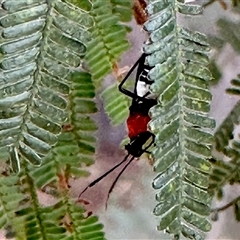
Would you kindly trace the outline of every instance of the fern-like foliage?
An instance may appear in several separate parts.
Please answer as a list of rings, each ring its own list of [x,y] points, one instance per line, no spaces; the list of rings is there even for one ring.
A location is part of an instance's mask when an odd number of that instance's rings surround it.
[[[78,206],[74,203],[69,202],[68,211],[70,217],[73,222],[73,224],[74,234],[71,234],[75,237],[72,239],[78,239],[101,240],[105,240],[104,233],[101,231],[103,227],[103,225],[98,223],[98,218],[95,216],[91,216],[86,218],[83,216],[84,212],[83,208]]]
[[[132,5],[132,1],[126,0],[125,1],[119,0],[110,0],[112,7],[112,11],[114,15],[116,15],[115,14],[119,16],[119,20],[123,23],[125,22],[129,22],[130,21],[132,17],[132,13],[131,9]]]
[[[80,240],[85,239],[95,239],[104,240],[104,235],[102,231],[103,226],[97,222],[97,218],[93,216],[91,217],[85,216],[85,210],[68,199],[67,190],[60,180],[59,185],[59,194],[56,200],[56,203],[48,207],[40,206],[36,192],[35,178],[30,173],[29,169],[26,166],[22,171],[20,175],[19,181],[21,181],[21,191],[24,195],[24,200],[19,207],[20,208],[16,213],[12,222],[16,235],[16,239],[49,239],[47,240],[56,239],[62,239],[71,240],[76,239]]]
[[[72,83],[70,98],[70,111],[71,113],[69,117],[70,121],[69,124],[74,128],[70,131],[68,131],[63,134],[64,136],[58,148],[62,156],[62,163],[71,165],[68,174],[72,174],[77,177],[82,175],[76,174],[83,171],[78,169],[84,165],[88,166],[92,164],[95,152],[95,146],[96,140],[94,134],[96,133],[97,127],[95,123],[91,118],[93,114],[97,111],[96,105],[93,99],[95,96],[95,89],[90,74],[86,73],[77,73],[72,75],[71,79]],[[67,144],[67,142],[71,144],[75,144],[79,148],[75,149],[75,154],[71,151],[64,149]],[[66,153],[67,151],[69,155],[69,159],[64,157],[64,153]],[[72,156],[75,160],[69,162],[69,160]],[[73,163],[77,163],[78,165],[74,167]],[[79,159],[76,162],[76,156]],[[79,162],[81,164],[79,167]],[[55,152],[58,153],[58,150]]]
[[[96,107],[92,98],[95,96],[93,84],[89,73],[79,73],[71,74],[71,78],[69,101],[70,99],[68,122],[63,127],[63,131],[59,138],[57,145],[55,146],[44,160],[42,165],[37,168],[30,166],[24,169],[21,180],[22,184],[21,188],[27,201],[17,213],[16,219],[21,219],[21,223],[16,224],[20,229],[15,230],[19,239],[97,239],[101,240],[105,238],[102,231],[103,225],[97,222],[97,217],[90,217],[85,219],[84,209],[69,199],[69,189],[68,182],[70,177],[76,177],[89,175],[81,167],[85,165],[89,165],[93,163],[93,156],[95,149],[95,141],[94,134],[97,128],[90,116],[96,112]],[[50,187],[51,195],[55,196],[57,203],[49,207],[44,207],[39,204],[36,193],[37,189],[46,189]]]
[[[28,1],[17,1],[7,0],[1,2],[0,28],[1,33],[0,46],[1,50],[0,95],[0,137],[1,159],[10,159],[13,169],[20,171],[18,175],[11,175],[0,178],[0,227],[12,228],[16,235],[16,239],[104,239],[102,225],[97,223],[96,217],[85,218],[83,209],[69,199],[69,190],[68,181],[70,177],[83,176],[89,174],[80,167],[93,163],[93,157],[95,150],[95,141],[94,134],[97,128],[91,117],[97,110],[93,99],[95,95],[94,88],[90,75],[82,70],[82,59],[86,52],[86,46],[90,39],[88,29],[92,27],[94,23],[88,11],[92,8],[92,4],[87,0],[81,3],[81,9],[64,1],[57,0],[49,1],[34,0]],[[40,206],[36,190],[50,185],[55,193],[56,203],[49,207]],[[23,158],[32,163],[29,167]]]
[[[217,28],[218,30],[218,32],[217,36],[215,36],[210,34],[208,38],[209,38],[209,43],[210,43],[212,47],[216,48],[219,53],[222,50],[226,43],[229,43],[236,52],[239,53],[240,51],[240,46],[239,42],[240,36],[240,32],[238,28],[236,27],[239,25],[239,21],[234,21],[234,22],[228,19],[224,18],[220,18],[216,23]]]
[[[8,146],[9,158],[17,171],[20,167],[20,158],[23,157],[35,165],[40,165],[43,157],[45,157],[51,148],[57,141],[57,136],[60,132],[62,123],[67,119],[67,111],[68,106],[67,95],[69,93],[68,80],[71,69],[81,65],[81,58],[86,52],[86,43],[89,39],[89,35],[87,29],[94,24],[89,14],[71,5],[58,0],[49,2],[32,0],[33,1],[1,1],[2,13],[0,20],[1,34],[0,45],[2,56],[0,77],[1,81],[0,96],[0,104],[1,108],[0,115],[0,147]]]
[[[16,219],[21,219],[17,226],[18,228],[16,233],[17,235],[17,239],[53,239],[57,237],[63,237],[66,231],[63,226],[56,224],[64,215],[64,211],[63,207],[59,206],[56,207],[52,206],[50,212],[47,217],[46,209],[49,209],[40,206],[36,192],[36,190],[33,179],[29,174],[27,167],[22,170],[22,176],[20,176],[21,186],[21,192],[24,193],[28,200],[24,204],[20,205],[20,209],[16,213]]]
[[[101,95],[104,104],[104,108],[111,121],[111,124],[114,125],[118,125],[125,121],[129,114],[129,110],[128,109],[130,105],[129,99],[125,97],[122,93],[119,92],[117,84],[113,84],[113,85],[105,90]]]
[[[240,32],[237,26],[239,26],[239,20],[238,22],[234,22],[230,20],[224,18],[217,20],[217,26],[219,30],[219,38],[230,44],[235,51],[239,53],[240,53]]]
[[[150,17],[144,26],[150,35],[149,40],[144,47],[144,52],[151,55],[147,57],[148,64],[155,67],[148,74],[154,82],[151,87],[152,92],[158,96],[158,104],[150,110],[152,119],[150,128],[156,136],[156,147],[153,153],[155,160],[154,169],[158,174],[153,182],[153,187],[158,191],[156,197],[158,203],[153,212],[159,217],[158,230],[166,230],[177,238],[182,235],[195,239],[203,239],[203,232],[209,231],[211,226],[207,218],[210,212],[209,204],[211,198],[207,192],[211,165],[208,160],[211,156],[211,146],[213,138],[213,130],[215,126],[215,121],[209,117],[211,95],[208,89],[208,81],[212,79],[211,74],[207,67],[209,46],[204,35],[178,26],[176,16],[176,8],[180,13],[189,14],[197,14],[201,12],[201,8],[195,5],[186,5],[174,0],[157,0],[149,1],[147,9]]]
[[[19,186],[18,187],[19,180],[18,176],[14,175],[8,177],[4,176],[3,175],[0,179],[0,229],[6,228],[10,226],[14,228],[14,231],[17,231],[18,222],[15,217],[15,212],[19,205],[19,202],[26,200],[26,196],[21,192]]]
[[[94,81],[98,84],[107,73],[111,72],[112,66],[115,62],[126,49],[128,49],[129,45],[128,41],[126,39],[126,28],[122,25],[118,23],[120,19],[123,21],[128,20],[131,15],[131,11],[129,11],[131,4],[130,0],[125,1],[111,0],[93,0],[93,8],[91,12],[95,23],[94,27],[91,30],[92,35],[92,39],[88,45],[87,50],[86,59],[91,73]]]
[[[230,89],[229,87],[226,91],[227,93],[236,95],[240,95],[240,74],[236,76],[238,77],[236,78],[231,80],[231,85],[232,85]]]
[[[72,74],[70,79],[72,80],[70,96],[69,97],[70,103],[69,105],[70,109],[68,118],[69,120],[63,127],[63,131],[59,138],[57,145],[52,150],[50,154],[45,159],[41,167],[36,168],[32,168],[31,174],[35,179],[35,183],[38,188],[41,188],[50,183],[57,182],[59,174],[62,174],[63,170],[67,178],[72,177],[81,177],[89,175],[82,167],[91,165],[94,161],[95,145],[95,139],[94,135],[97,129],[97,128],[94,122],[91,118],[92,114],[96,112],[97,109],[95,103],[92,98],[95,96],[93,84],[91,80],[91,76],[87,73],[79,73]]]
[[[231,144],[234,137],[234,132],[235,126],[239,125],[240,121],[239,110],[240,112],[240,102],[238,102],[234,107],[227,117],[219,127],[216,132],[215,135],[215,146],[216,150],[223,153],[227,156],[230,157],[234,156],[234,152]]]
[[[222,192],[222,187],[228,183],[233,183],[239,181],[239,167],[237,167],[236,160],[235,158],[235,160],[230,162],[226,162],[221,160],[217,160],[213,165],[211,174],[210,178],[209,191],[213,194],[217,195],[218,198],[222,198],[223,193]]]
[[[235,183],[239,183],[240,179],[239,158],[240,147],[240,143],[239,136],[235,136],[234,132],[236,127],[239,126],[240,120],[239,112],[240,110],[240,102],[237,103],[229,114],[217,130],[215,134],[215,148],[218,152],[222,153],[230,159],[229,163],[223,160],[219,160],[214,163],[211,175],[209,190],[217,194],[225,184],[229,183],[231,184]]]

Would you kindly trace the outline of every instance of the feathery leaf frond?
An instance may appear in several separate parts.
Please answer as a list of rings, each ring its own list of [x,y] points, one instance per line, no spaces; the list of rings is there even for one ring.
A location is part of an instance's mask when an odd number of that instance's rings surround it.
[[[101,230],[103,229],[103,225],[99,223],[98,222],[98,218],[95,216],[90,216],[86,218],[83,215],[84,211],[82,207],[79,206],[74,203],[69,203],[68,212],[69,215],[72,221],[74,230],[72,234],[74,238],[75,239],[79,239],[79,240],[83,239],[96,240],[105,240],[104,234]]]
[[[68,80],[72,68],[78,67],[81,63],[81,59],[86,50],[86,43],[89,39],[88,28],[92,27],[93,23],[91,16],[84,11],[60,0],[50,2],[38,1],[6,1],[2,2],[3,13],[0,19],[1,32],[0,47],[2,54],[0,79],[1,83],[0,94],[0,147],[8,146],[9,152],[9,157],[15,170],[19,170],[20,166],[20,158],[23,157],[34,165],[40,165],[43,157],[45,157],[51,148],[57,141],[57,137],[61,130],[61,125],[67,118],[67,114],[66,110],[68,107],[67,95],[69,92]]]
[[[121,22],[127,22],[131,21],[132,15],[132,1],[130,0],[123,0],[125,1],[119,0],[110,0],[110,1],[112,5],[112,11],[114,15],[118,15]]]
[[[227,184],[232,184],[240,182],[240,162],[239,158],[240,148],[240,141],[239,136],[233,136],[233,132],[235,125],[239,124],[238,116],[239,110],[239,103],[237,103],[232,111],[225,120],[219,128],[215,135],[216,147],[218,151],[223,153],[232,160],[228,162],[222,160],[218,160],[214,163],[210,178],[210,183],[209,187],[210,191],[218,194],[219,191],[222,191],[222,187]]]
[[[234,180],[237,176],[239,181],[238,172],[239,174],[239,169],[236,165],[236,161],[226,162],[221,160],[217,160],[213,165],[211,174],[210,178],[209,191],[213,194],[218,194],[220,190],[221,192],[222,190],[223,186],[230,182],[231,183],[233,183],[233,178]]]
[[[87,239],[97,239],[101,240],[104,239],[104,234],[102,231],[103,225],[98,223],[98,219],[93,216],[86,216],[85,210],[71,201],[68,197],[68,189],[61,183],[61,179],[59,179],[59,193],[53,205],[45,207],[40,205],[37,195],[35,181],[33,176],[27,167],[21,171],[21,176],[19,180],[22,182],[21,189],[22,195],[19,202],[19,197],[10,202],[15,203],[15,209],[19,209],[13,217],[11,223],[15,231],[17,239],[49,239],[47,240],[56,239]]]
[[[76,154],[71,156],[78,157],[77,166],[75,161],[69,163],[67,160],[61,162],[70,166],[68,174],[78,177],[85,171],[78,169],[84,165],[90,166],[94,161],[95,147],[96,143],[95,134],[97,130],[97,127],[95,123],[92,119],[92,115],[97,112],[96,102],[93,100],[95,96],[95,89],[92,80],[91,75],[87,73],[77,73],[73,74],[71,78],[73,82],[72,89],[70,96],[70,102],[71,114],[69,118],[70,120],[70,125],[74,128],[69,132],[64,135],[67,136],[68,134],[67,141],[69,141],[70,139],[72,145],[75,142],[78,148]],[[64,153],[64,146],[67,142],[62,145],[62,150]]]
[[[92,83],[90,74],[81,72],[75,72],[70,78],[72,82],[71,86],[71,90],[69,98],[70,103],[69,106],[70,109],[67,123],[63,125],[63,131],[59,137],[57,145],[52,150],[50,154],[46,158],[41,166],[37,168],[32,168],[31,174],[35,178],[35,183],[37,187],[41,188],[48,184],[56,181],[58,175],[64,171],[67,176],[76,177],[88,176],[88,172],[82,168],[82,167],[91,165],[94,161],[95,145],[96,141],[94,135],[97,129],[97,128],[94,122],[91,118],[97,109],[93,97],[95,96],[93,83]]]
[[[7,227],[8,226],[13,227],[16,232],[17,228],[17,224],[14,224],[16,219],[15,218],[15,212],[19,205],[19,202],[26,200],[26,198],[24,194],[20,192],[20,187],[18,186],[19,182],[19,178],[15,175],[10,175],[12,176],[2,176],[0,179],[0,228],[2,229]]]
[[[239,22],[234,22],[224,18],[222,18],[217,21],[217,26],[219,30],[218,32],[219,32],[218,34],[221,40],[222,39],[223,39],[225,43],[229,43],[235,51],[239,53],[240,51],[240,32],[238,26],[239,26]]]
[[[100,0],[93,0],[93,8],[91,13],[95,22],[95,24],[91,31],[92,39],[87,46],[87,50],[86,59],[92,76],[95,83],[99,84],[99,82],[105,75],[111,71],[113,63],[117,60],[124,51],[128,49],[129,45],[128,41],[126,39],[126,30],[124,26],[119,23],[120,18],[118,6],[121,6],[120,1]],[[125,7],[131,1],[127,0]]]
[[[151,91],[158,96],[158,104],[150,110],[151,116],[150,128],[156,136],[155,141],[156,147],[153,153],[155,160],[154,169],[158,174],[153,182],[153,186],[158,192],[156,196],[158,203],[153,212],[160,217],[158,230],[166,230],[178,238],[182,234],[187,237],[195,239],[203,239],[203,232],[209,231],[211,226],[206,218],[210,213],[210,197],[207,191],[211,166],[208,160],[211,156],[211,148],[213,137],[213,130],[215,126],[215,121],[209,117],[211,95],[208,89],[208,83],[212,78],[211,74],[207,67],[209,46],[204,35],[178,26],[176,16],[176,9],[187,14],[198,14],[201,9],[197,6],[189,6],[174,0],[158,1],[149,1],[147,9],[150,17],[144,26],[150,35],[149,40],[144,47],[144,52],[150,54],[147,58],[148,65],[153,66],[148,75],[154,82],[151,87]]]
[[[129,114],[129,109],[128,109],[130,104],[129,101],[129,99],[119,92],[117,84],[113,84],[113,85],[106,89],[101,95],[104,104],[104,108],[111,121],[111,124],[114,125],[118,125],[124,122],[128,116]]]
[[[225,154],[226,156],[231,157],[234,155],[233,148],[232,150],[231,143],[234,137],[233,132],[235,128],[235,125],[239,125],[240,121],[240,115],[239,117],[240,107],[240,100],[234,107],[227,117],[219,127],[216,132],[214,138],[215,136],[215,146],[216,150]]]
[[[44,214],[43,210],[47,208],[45,208],[40,206],[38,199],[35,185],[33,179],[29,174],[27,167],[21,169],[20,180],[22,184],[21,187],[21,191],[26,197],[25,202],[19,204],[19,208],[16,212],[15,220],[13,220],[18,222],[16,231],[17,239],[53,239],[53,235],[55,238],[59,235],[60,236],[67,231],[61,226],[58,223],[60,219],[64,214],[62,208],[52,208],[51,217],[44,218]]]
[[[240,182],[240,167],[239,169],[240,164],[239,159],[240,147],[240,143],[239,136],[236,136],[235,131],[236,127],[239,126],[240,120],[239,111],[240,113],[240,101],[236,103],[236,104],[228,115],[222,123],[218,128],[214,136],[215,144],[215,148],[218,152],[222,153],[226,156],[231,159],[229,162],[222,160],[218,160],[214,162],[211,174],[210,179],[209,191],[214,194],[218,197],[222,197],[223,193],[222,187],[227,184],[232,184]],[[232,94],[238,94],[238,88],[237,90],[239,79],[233,79],[232,82],[233,87],[226,91]]]
[[[83,1],[79,0],[63,0],[64,2],[68,2],[73,4],[78,7],[82,10],[88,13],[90,13],[90,12],[92,8],[92,4],[91,0],[87,0]]]

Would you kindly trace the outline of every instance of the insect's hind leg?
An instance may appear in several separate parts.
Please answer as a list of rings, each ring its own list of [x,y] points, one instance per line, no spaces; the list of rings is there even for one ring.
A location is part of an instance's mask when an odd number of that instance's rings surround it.
[[[128,96],[134,99],[138,98],[138,95],[124,88],[123,87],[124,84],[134,70],[140,62],[144,59],[145,59],[145,54],[142,54],[140,57],[130,70],[119,85],[118,87],[119,91]]]

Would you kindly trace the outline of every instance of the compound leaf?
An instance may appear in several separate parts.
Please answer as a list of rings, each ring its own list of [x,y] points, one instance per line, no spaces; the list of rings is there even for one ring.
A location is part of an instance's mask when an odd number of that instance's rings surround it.
[[[150,128],[156,136],[155,141],[156,146],[152,153],[155,159],[154,169],[158,174],[153,181],[153,186],[157,191],[156,198],[158,203],[153,212],[159,217],[158,230],[166,230],[177,238],[180,238],[181,234],[188,238],[203,239],[205,233],[212,228],[207,218],[210,213],[210,203],[211,197],[208,193],[209,174],[212,166],[208,160],[211,156],[211,147],[213,139],[213,130],[215,126],[215,121],[209,117],[211,95],[208,88],[209,82],[212,78],[211,74],[207,67],[209,63],[208,57],[209,47],[205,36],[197,32],[193,32],[178,25],[176,17],[176,6],[181,13],[196,14],[201,11],[201,7],[186,5],[173,0],[161,1],[149,1],[147,9],[150,16],[144,27],[149,33],[151,39],[144,45],[144,52],[150,54],[146,60],[152,68],[149,73],[150,80],[155,80],[151,87],[151,91],[158,96],[158,104],[150,110],[151,116]]]
[[[69,78],[72,80],[70,96],[69,95],[70,107],[69,115],[68,117],[69,121],[63,125],[63,129],[57,144],[46,158],[41,166],[37,168],[32,168],[32,175],[35,179],[35,185],[41,188],[48,184],[56,181],[58,176],[65,170],[65,174],[70,177],[79,177],[88,176],[88,172],[80,167],[88,166],[94,163],[95,146],[96,140],[94,136],[97,129],[97,127],[91,117],[97,110],[93,97],[95,96],[93,83],[92,83],[90,74],[81,72],[76,72]]]
[[[126,36],[127,32],[125,27],[119,23],[119,21],[122,15],[119,14],[120,8],[123,4],[120,1],[100,0],[93,0],[93,7],[91,13],[93,17],[95,24],[93,28],[91,29],[92,39],[87,46],[87,50],[86,59],[91,73],[93,77],[94,82],[99,86],[99,82],[107,73],[111,72],[112,66],[118,59],[123,52],[128,49],[129,45],[128,41],[126,40]],[[124,4],[126,8],[132,1],[127,0]],[[123,17],[124,21],[126,17]]]
[[[87,30],[94,24],[91,16],[84,11],[68,3],[58,0],[49,2],[32,0],[30,1],[10,1],[4,1],[0,4],[4,10],[0,20],[1,31],[0,48],[2,54],[0,68],[1,66],[0,79],[1,83],[0,94],[0,147],[8,146],[9,157],[12,163],[12,167],[16,170],[20,170],[20,159],[23,157],[32,164],[39,166],[46,155],[57,141],[57,137],[60,133],[62,123],[67,120],[68,101],[67,96],[69,92],[69,78],[71,71],[82,63],[81,59],[86,51],[86,42],[88,42],[90,36]]]
[[[234,106],[232,110],[227,117],[222,123],[217,130],[214,137],[215,137],[215,146],[216,150],[223,153],[227,156],[230,157],[234,156],[234,152],[231,146],[231,143],[234,137],[233,132],[235,128],[235,125],[239,125],[240,121],[239,113],[240,109],[240,102],[237,102],[235,106]]]

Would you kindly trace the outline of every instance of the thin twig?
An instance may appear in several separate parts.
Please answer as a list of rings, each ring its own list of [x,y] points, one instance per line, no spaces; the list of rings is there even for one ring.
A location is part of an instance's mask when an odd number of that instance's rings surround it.
[[[213,209],[211,209],[211,212],[218,212],[223,211],[230,207],[236,203],[240,200],[240,196],[238,196],[238,197],[232,200],[232,201],[225,205],[221,207]]]
[[[205,8],[208,6],[214,3],[215,1],[216,0],[211,0],[206,3],[201,6]]]

